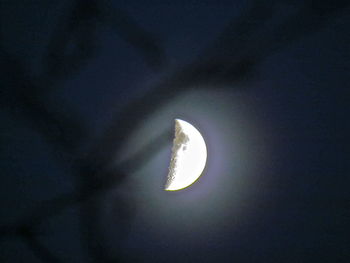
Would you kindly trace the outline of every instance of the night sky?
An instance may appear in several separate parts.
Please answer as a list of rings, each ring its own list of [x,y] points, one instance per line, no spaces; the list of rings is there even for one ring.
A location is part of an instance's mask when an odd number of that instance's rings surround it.
[[[61,1],[17,0],[0,0],[0,120],[0,262],[287,262],[350,262],[349,215],[349,177],[345,170],[349,155],[345,153],[347,147],[350,57],[350,8],[347,1],[253,1],[161,1],[65,0]],[[208,162],[203,175],[190,187],[177,192],[163,191],[170,159],[175,118],[187,120],[200,130],[208,145]]]

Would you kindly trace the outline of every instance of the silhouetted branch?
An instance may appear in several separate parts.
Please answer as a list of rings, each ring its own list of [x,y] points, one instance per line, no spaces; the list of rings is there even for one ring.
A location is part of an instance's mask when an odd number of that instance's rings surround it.
[[[50,108],[43,93],[45,82],[38,81],[29,76],[24,67],[19,61],[0,49],[2,59],[1,63],[4,67],[5,75],[10,84],[2,90],[6,95],[2,98],[2,107],[7,107],[17,118],[21,118],[28,121],[28,124],[37,131],[52,145],[62,153],[71,155],[80,143],[83,138],[84,125],[79,120],[72,111],[69,114],[56,111]],[[17,78],[19,74],[22,78]]]
[[[153,153],[157,152],[160,150],[167,144],[171,141],[174,135],[174,133],[173,129],[169,129],[164,132],[159,136],[158,136],[152,140],[150,140],[145,146],[144,145],[140,151],[132,155],[131,157],[117,165],[118,169],[119,170],[123,171],[127,171],[129,173],[136,171],[145,164],[153,157]]]
[[[85,64],[84,62],[93,56],[96,51],[97,33],[98,26],[110,26],[119,34],[121,38],[137,49],[151,67],[158,69],[162,66],[165,60],[165,54],[160,45],[153,36],[138,25],[123,11],[112,6],[112,4],[104,0],[100,1],[96,0],[76,0],[68,17],[62,17],[55,32],[49,44],[47,60],[43,63],[47,65],[47,72],[48,76],[56,78],[70,75],[79,70],[81,66]]]
[[[78,71],[85,63],[88,59],[92,57],[96,51],[96,47],[97,41],[96,37],[97,23],[100,16],[100,10],[98,1],[90,0],[83,1],[81,0],[76,0],[68,17],[64,16],[63,15],[49,43],[48,54],[44,63],[47,69],[45,73],[48,77],[56,79],[68,76]]]
[[[22,238],[27,245],[42,262],[46,262],[55,263],[62,262],[57,257],[38,241],[36,237],[32,235],[27,235]]]
[[[160,44],[160,40],[155,37],[149,32],[146,31],[136,23],[132,20],[133,19],[120,9],[113,8],[109,5],[103,5],[103,21],[109,25],[127,42],[138,50],[145,59],[148,64],[155,69],[159,70],[161,66],[164,66],[165,62],[165,53],[163,49]]]

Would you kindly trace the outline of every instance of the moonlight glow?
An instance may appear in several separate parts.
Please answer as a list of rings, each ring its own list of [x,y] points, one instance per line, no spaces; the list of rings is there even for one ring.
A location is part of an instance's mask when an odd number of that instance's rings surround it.
[[[188,122],[177,119],[175,121],[175,136],[173,144],[172,153],[167,182],[164,190],[172,191],[179,190],[187,187],[196,181],[202,173],[206,164],[207,154],[207,150],[205,142],[202,136],[198,130]]]

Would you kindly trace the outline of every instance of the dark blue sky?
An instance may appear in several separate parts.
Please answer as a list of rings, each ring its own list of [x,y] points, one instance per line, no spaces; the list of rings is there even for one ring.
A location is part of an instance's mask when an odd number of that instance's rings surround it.
[[[0,138],[0,234],[0,262],[272,262],[348,262],[350,257],[347,230],[349,195],[345,153],[348,122],[347,112],[348,102],[350,28],[349,9],[345,1],[326,1],[295,3],[291,1],[269,1],[262,3],[251,1],[17,1],[3,0],[0,4],[1,125]],[[178,117],[185,118],[198,126],[208,143],[208,162],[205,174],[192,187],[175,194],[162,191],[170,155],[173,119]],[[141,157],[132,159],[139,152]]]

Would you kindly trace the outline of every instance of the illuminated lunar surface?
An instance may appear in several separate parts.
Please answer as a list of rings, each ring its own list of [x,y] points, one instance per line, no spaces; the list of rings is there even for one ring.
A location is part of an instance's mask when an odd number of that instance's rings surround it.
[[[207,150],[205,142],[201,134],[194,126],[187,122],[176,118],[175,123],[175,137],[173,143],[172,153],[167,182],[164,190],[173,191],[180,190],[187,187],[195,182],[200,176],[204,170],[207,158]]]

